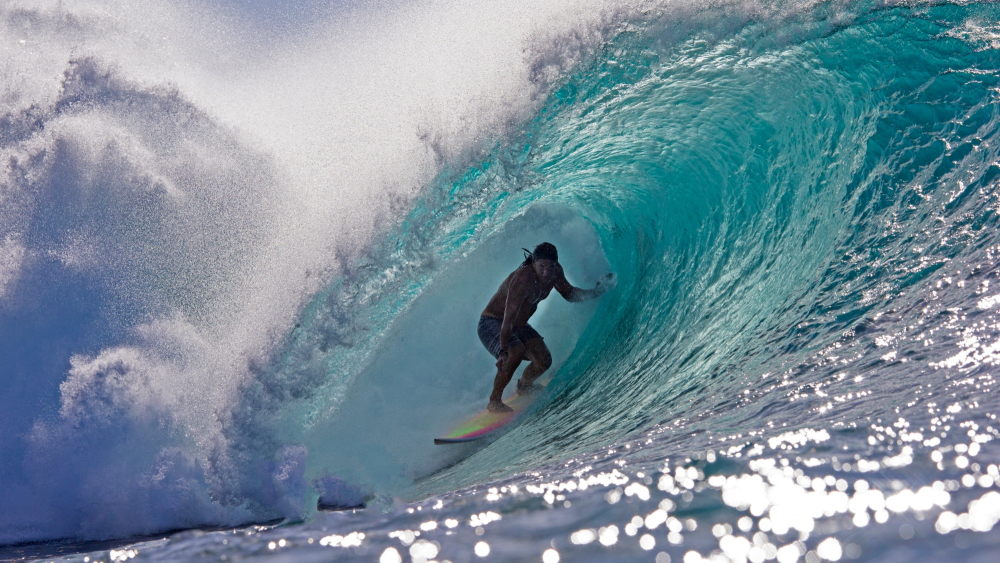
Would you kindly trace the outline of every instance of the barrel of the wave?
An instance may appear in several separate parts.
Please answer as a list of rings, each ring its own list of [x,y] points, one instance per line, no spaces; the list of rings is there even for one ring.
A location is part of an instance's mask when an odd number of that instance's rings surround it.
[[[498,413],[484,410],[461,424],[445,437],[435,438],[434,443],[438,445],[469,442],[498,435],[508,426],[518,420],[525,411],[541,394],[548,382],[535,382],[540,389],[530,394],[523,395],[515,393],[505,398],[503,402],[510,407],[513,411]]]

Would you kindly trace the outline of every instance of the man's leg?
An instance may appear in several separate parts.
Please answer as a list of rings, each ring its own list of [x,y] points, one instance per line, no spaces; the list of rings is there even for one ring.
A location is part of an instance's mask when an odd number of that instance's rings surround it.
[[[511,409],[502,403],[502,395],[503,391],[510,381],[513,374],[525,356],[526,350],[525,346],[520,342],[515,342],[509,348],[506,362],[499,366],[495,379],[493,391],[491,395],[488,410],[495,412],[509,412]]]
[[[530,364],[526,367],[522,375],[517,384],[518,392],[526,391],[530,392],[533,382],[539,378],[551,365],[552,361],[550,353],[546,346],[541,338],[530,339],[525,345],[526,351],[526,357],[530,360]]]

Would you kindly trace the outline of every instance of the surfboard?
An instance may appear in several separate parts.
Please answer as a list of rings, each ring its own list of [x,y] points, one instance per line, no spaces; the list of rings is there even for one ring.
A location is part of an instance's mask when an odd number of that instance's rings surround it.
[[[485,438],[494,434],[502,428],[518,419],[530,405],[540,396],[548,382],[536,381],[536,386],[542,388],[528,396],[513,393],[502,400],[514,411],[505,413],[496,413],[484,410],[461,424],[446,436],[434,439],[434,443],[438,445],[469,442]]]

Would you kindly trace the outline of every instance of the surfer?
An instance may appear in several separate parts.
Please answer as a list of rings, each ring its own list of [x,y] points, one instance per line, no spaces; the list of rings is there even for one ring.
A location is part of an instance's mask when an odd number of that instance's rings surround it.
[[[536,387],[532,383],[551,366],[551,356],[541,336],[527,321],[535,312],[539,303],[555,288],[567,301],[577,302],[598,297],[610,289],[615,275],[609,273],[592,289],[586,290],[572,286],[567,280],[560,264],[556,247],[552,243],[544,242],[535,247],[533,252],[525,249],[525,261],[505,279],[482,313],[478,325],[478,334],[482,343],[495,358],[498,369],[488,407],[490,412],[511,412],[511,408],[501,401],[502,394],[520,363],[526,358],[530,361],[517,384],[517,394],[530,394]]]

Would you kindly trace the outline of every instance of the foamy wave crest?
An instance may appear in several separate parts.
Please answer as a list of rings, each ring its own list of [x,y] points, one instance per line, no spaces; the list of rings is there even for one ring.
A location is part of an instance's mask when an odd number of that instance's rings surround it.
[[[121,78],[121,70],[92,56],[68,61],[56,99],[6,113],[2,155],[3,224],[2,292],[5,382],[21,391],[4,396],[4,416],[7,472],[20,465],[5,501],[5,540],[55,536],[132,534],[170,527],[226,521],[211,494],[204,461],[221,449],[221,413],[235,400],[237,367],[247,351],[227,347],[214,331],[220,326],[211,308],[242,283],[259,247],[274,227],[263,204],[276,185],[269,159],[251,150],[168,87],[146,88]],[[150,509],[182,506],[189,514],[178,520]],[[97,517],[86,507],[106,502],[120,506]],[[54,391],[61,396],[58,416],[46,415]],[[149,478],[148,472],[177,475],[173,480]],[[189,492],[178,497],[178,482]]]
[[[136,7],[127,3],[22,1],[0,7],[0,70],[7,79],[0,89],[0,324],[0,375],[7,390],[0,399],[0,483],[0,543],[65,537],[102,538],[207,524],[222,524],[307,515],[320,488],[306,469],[309,452],[286,438],[303,417],[295,409],[343,374],[312,370],[293,385],[271,367],[277,344],[285,341],[304,305],[403,215],[430,180],[511,138],[544,102],[551,86],[643,8],[643,2],[580,1],[526,8],[518,2],[386,5],[372,12],[324,10],[295,36],[261,33],[230,8],[188,3]],[[337,355],[345,347],[332,346],[314,354]],[[360,494],[349,488],[339,494],[350,501]]]

